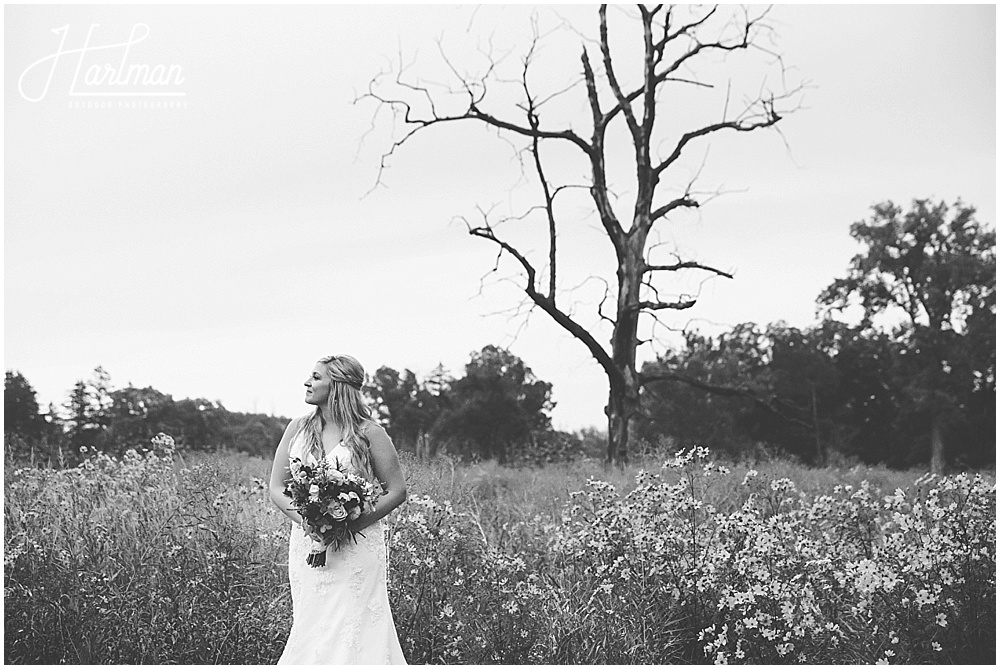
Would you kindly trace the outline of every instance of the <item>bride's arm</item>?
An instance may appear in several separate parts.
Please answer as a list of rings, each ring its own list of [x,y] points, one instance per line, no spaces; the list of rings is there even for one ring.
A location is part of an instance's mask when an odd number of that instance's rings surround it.
[[[298,428],[299,419],[293,419],[287,426],[276,450],[271,472],[269,488],[269,495],[272,502],[287,516],[296,524],[301,525],[303,519],[299,513],[290,507],[290,500],[283,493],[286,483],[290,479],[289,466],[289,445]]]
[[[350,524],[353,530],[360,531],[382,519],[406,500],[407,493],[404,475],[399,463],[397,453],[391,440],[383,428],[376,425],[372,425],[364,431],[370,442],[370,457],[374,475],[381,484],[385,493],[378,500],[373,511],[365,513]]]

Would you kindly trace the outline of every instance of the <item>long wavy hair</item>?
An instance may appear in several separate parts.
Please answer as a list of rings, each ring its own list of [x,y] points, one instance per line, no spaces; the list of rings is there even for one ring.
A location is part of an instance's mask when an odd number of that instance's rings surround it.
[[[334,355],[321,358],[318,362],[324,365],[327,374],[332,383],[326,406],[329,414],[342,431],[342,443],[351,451],[353,465],[369,480],[375,480],[370,455],[370,441],[363,431],[364,424],[372,421],[372,413],[361,393],[365,377],[364,369],[358,360],[348,355]],[[297,432],[304,437],[304,455],[312,454],[319,461],[326,455],[322,440],[324,421],[322,407],[317,406],[315,412],[304,421]]]

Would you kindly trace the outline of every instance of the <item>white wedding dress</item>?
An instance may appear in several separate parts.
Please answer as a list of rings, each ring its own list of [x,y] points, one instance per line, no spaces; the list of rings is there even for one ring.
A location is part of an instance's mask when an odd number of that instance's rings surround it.
[[[359,535],[356,543],[347,543],[337,550],[327,549],[326,566],[314,568],[305,564],[311,541],[297,524],[292,526],[289,546],[288,561],[293,610],[293,625],[279,664],[405,664],[389,605],[387,589],[387,550],[383,523],[380,521],[364,530],[365,537]],[[346,446],[338,445],[326,456],[353,470],[350,451]],[[289,446],[289,457],[302,457],[302,440],[299,434]]]

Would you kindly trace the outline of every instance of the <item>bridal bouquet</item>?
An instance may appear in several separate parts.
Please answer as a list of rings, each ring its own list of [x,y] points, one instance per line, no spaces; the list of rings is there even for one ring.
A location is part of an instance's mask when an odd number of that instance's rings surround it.
[[[305,463],[300,458],[293,458],[290,462],[291,480],[286,484],[284,495],[291,499],[291,505],[304,518],[304,528],[313,542],[313,547],[307,558],[307,564],[313,567],[323,566],[326,562],[326,547],[331,544],[336,550],[349,540],[356,541],[356,532],[348,527],[348,522],[357,519],[364,511],[372,509],[377,498],[374,485],[359,475],[342,471],[325,459],[313,464]]]

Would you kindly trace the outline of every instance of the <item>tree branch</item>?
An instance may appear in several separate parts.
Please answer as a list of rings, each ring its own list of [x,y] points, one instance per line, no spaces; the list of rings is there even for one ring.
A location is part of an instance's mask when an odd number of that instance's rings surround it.
[[[683,207],[690,208],[698,208],[700,203],[685,195],[670,202],[658,208],[651,213],[650,218],[650,225],[658,219],[663,217],[675,209]]]
[[[676,271],[684,269],[698,269],[708,271],[730,279],[734,278],[733,274],[719,270],[715,268],[692,261],[686,261],[668,265],[646,265],[644,272],[661,271]]]
[[[582,342],[605,371],[612,383],[625,383],[622,374],[615,366],[610,356],[593,336],[593,335],[555,305],[554,301],[538,291],[535,286],[536,270],[522,253],[508,243],[497,238],[491,226],[484,225],[468,229],[471,235],[490,240],[513,257],[523,268],[527,276],[527,281],[523,289],[533,302],[540,307],[573,336]]]
[[[613,67],[608,38],[606,15],[607,6],[603,4],[599,7],[600,29],[600,45],[606,76],[620,108],[624,113],[627,124],[633,137],[633,142],[637,148],[641,143],[640,130],[629,101],[623,95]]]
[[[554,210],[554,196],[544,171],[540,153],[540,139],[536,134],[532,139],[531,150],[534,160],[535,167],[543,193],[545,202],[544,207],[546,213],[549,230],[549,288],[548,297],[554,304],[556,292],[556,224]],[[534,131],[538,130],[540,121],[536,109],[535,102],[528,85],[528,72],[537,41],[537,33],[526,56],[522,73],[522,84],[528,107],[526,112],[530,127]]]
[[[724,121],[708,125],[683,135],[668,158],[653,168],[653,172],[658,176],[679,158],[686,145],[694,139],[725,129],[731,129],[741,132],[749,132],[757,129],[771,127],[781,120],[781,116],[775,111],[773,98],[760,101],[764,109],[762,119]]]
[[[615,249],[617,258],[621,260],[625,252],[625,232],[615,216],[609,200],[604,163],[604,143],[605,129],[598,96],[594,72],[590,64],[588,53],[584,47],[581,58],[588,97],[594,122],[590,156],[592,176],[591,194],[596,206],[603,225]]]
[[[552,131],[538,129],[526,128],[517,124],[505,121],[481,110],[475,105],[471,105],[469,109],[465,114],[456,117],[436,119],[432,122],[472,119],[476,119],[496,128],[507,130],[531,138],[543,138],[568,140],[577,146],[589,156],[591,152],[591,146],[572,130]]]
[[[671,302],[663,301],[641,301],[631,306],[631,310],[635,311],[646,310],[652,311],[668,309],[678,310],[682,310],[690,308],[696,304],[696,300],[680,300]]]
[[[705,16],[698,20],[683,26],[673,33],[669,33],[669,21],[672,10],[668,10],[664,30],[664,38],[651,46],[657,62],[662,58],[664,49],[667,44],[682,35],[687,35],[695,42],[695,46],[682,55],[669,66],[652,75],[652,79],[644,81],[642,86],[623,96],[622,100],[604,116],[603,123],[607,123],[640,95],[648,90],[649,81],[651,81],[654,88],[660,84],[671,79],[670,75],[677,71],[683,64],[703,51],[710,49],[729,51],[748,48],[750,44],[750,35],[751,29],[764,15],[748,20],[744,30],[743,40],[733,44],[725,44],[720,41],[700,43],[691,33],[702,25],[715,14],[718,8],[714,7]]]

